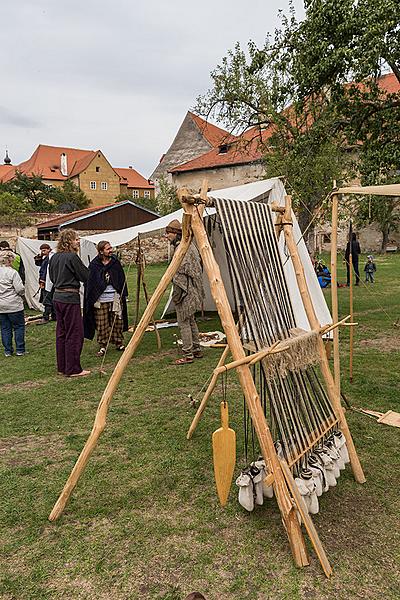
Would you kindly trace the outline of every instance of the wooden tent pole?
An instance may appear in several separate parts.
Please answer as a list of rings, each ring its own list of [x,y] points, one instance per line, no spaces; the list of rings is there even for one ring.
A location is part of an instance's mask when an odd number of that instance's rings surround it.
[[[142,283],[146,304],[147,305],[148,305],[150,300],[145,279],[145,268],[144,259],[143,257],[142,270]],[[151,322],[152,326],[153,324],[155,335],[156,335],[157,345],[158,350],[160,351],[162,346],[161,345],[161,339],[160,334],[157,327],[157,323],[153,319]]]
[[[96,445],[99,438],[105,427],[108,410],[111,400],[125,369],[133,355],[164,293],[180,265],[191,242],[192,236],[190,228],[190,215],[184,215],[182,226],[183,230],[182,241],[179,245],[172,260],[150,300],[137,327],[113,372],[104,391],[97,410],[93,428],[79,457],[62,491],[49,516],[49,521],[54,521],[61,515],[72,492],[85,468],[91,454]]]
[[[274,475],[274,491],[282,516],[289,540],[294,559],[298,566],[306,566],[309,562],[305,542],[279,462],[271,435],[252,376],[251,371],[248,365],[238,366],[237,372],[246,401],[259,442],[261,451],[269,472]],[[196,206],[188,203],[182,198],[185,211],[192,215],[192,229],[203,261],[203,265],[208,275],[212,295],[215,302],[233,359],[238,360],[244,358],[245,354],[230,307],[228,298],[223,283],[219,267],[213,255],[201,217]]]
[[[320,366],[322,375],[325,381],[327,392],[342,431],[345,437],[351,464],[355,479],[359,483],[363,483],[366,481],[343,410],[341,405],[340,398],[337,394],[334,380],[331,373],[322,338],[318,336],[317,340],[320,359]],[[299,257],[296,243],[293,236],[291,210],[291,196],[286,196],[286,209],[282,223],[287,247],[291,256],[299,289],[305,310],[311,329],[316,329],[320,327],[306,282],[303,267]]]
[[[353,298],[354,290],[353,286],[354,282],[353,272],[352,253],[352,240],[350,240],[349,268],[349,285],[350,283],[349,303],[350,305],[349,310],[351,318],[351,322],[355,321],[354,320],[354,296]],[[353,381],[353,363],[354,341],[354,328],[352,327],[350,328],[349,347],[349,375],[350,383],[354,382]]]
[[[142,276],[142,272],[141,251],[140,236],[138,233],[138,247],[136,260],[137,268],[136,296],[135,301],[135,313],[134,328],[135,330],[139,322],[140,300],[140,291]]]
[[[218,379],[219,373],[214,370],[211,380],[199,406],[195,416],[191,424],[186,437],[190,440],[199,422],[204,411],[209,398],[211,395],[214,389]],[[229,345],[226,346],[219,360],[216,368],[222,367],[229,353]]]
[[[338,218],[338,211],[339,195],[335,193],[332,196],[332,219],[331,242],[331,290],[332,318],[334,323],[338,322],[339,318],[338,303],[337,254]],[[337,396],[340,397],[341,388],[340,375],[339,335],[339,329],[335,328],[333,332],[333,347],[334,369],[334,376],[336,392]]]

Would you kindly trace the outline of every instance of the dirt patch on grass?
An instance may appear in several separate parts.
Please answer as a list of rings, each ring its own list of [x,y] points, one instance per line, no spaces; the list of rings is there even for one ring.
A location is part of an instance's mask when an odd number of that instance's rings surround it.
[[[24,381],[24,382],[4,384],[2,387],[2,391],[4,392],[25,390],[28,389],[32,389],[40,387],[48,383],[48,380],[29,381]]]
[[[395,351],[399,349],[399,339],[398,332],[395,333],[397,334],[392,336],[384,335],[378,336],[372,339],[368,339],[360,340],[359,343],[360,346],[372,348],[376,348],[384,352],[390,352]]]
[[[6,439],[0,439],[0,463],[7,467],[30,467],[42,464],[47,461],[59,461],[71,452],[66,445],[63,437],[59,435],[39,436],[30,435],[21,437],[10,437]]]

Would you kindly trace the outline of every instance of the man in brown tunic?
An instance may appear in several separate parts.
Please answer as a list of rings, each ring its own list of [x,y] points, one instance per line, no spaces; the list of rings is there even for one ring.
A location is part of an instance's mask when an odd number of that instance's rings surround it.
[[[172,299],[175,305],[178,323],[182,339],[182,347],[183,357],[177,360],[175,364],[180,365],[187,364],[193,362],[194,358],[201,358],[202,354],[199,342],[199,334],[195,316],[196,311],[201,310],[204,296],[202,277],[202,268],[201,259],[198,250],[194,241],[192,241],[184,258],[173,279],[173,292]],[[166,236],[175,250],[181,241],[182,233],[181,223],[175,219],[166,227]]]

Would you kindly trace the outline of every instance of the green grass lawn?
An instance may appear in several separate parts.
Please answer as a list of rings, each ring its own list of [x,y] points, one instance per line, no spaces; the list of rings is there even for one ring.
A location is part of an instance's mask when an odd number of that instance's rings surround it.
[[[96,342],[85,342],[81,365],[94,373],[86,379],[67,379],[56,376],[55,351],[55,324],[27,327],[27,357],[0,358],[1,390],[0,411],[1,524],[0,599],[8,600],[61,598],[70,599],[147,599],[178,600],[196,589],[212,600],[400,598],[399,573],[399,429],[377,424],[373,419],[348,409],[347,416],[367,479],[366,485],[356,485],[348,467],[336,487],[322,497],[320,513],[313,519],[335,572],[327,581],[312,550],[310,567],[298,571],[294,565],[275,499],[249,514],[238,505],[235,485],[225,510],[219,506],[213,480],[211,433],[219,427],[220,383],[191,442],[185,436],[194,414],[188,395],[199,397],[222,350],[207,349],[203,360],[181,367],[174,366],[176,328],[161,330],[162,350],[158,353],[154,333],[146,333],[120,384],[110,407],[107,426],[60,520],[50,524],[48,516],[91,430],[99,398],[120,355],[113,349],[107,354],[101,375]],[[400,410],[400,329],[392,325],[400,316],[400,255],[377,257],[376,284],[355,288],[355,318],[359,324],[355,331],[354,382],[348,383],[348,328],[341,329],[342,388],[352,405],[381,411]],[[237,432],[237,472],[243,466],[243,401],[235,373],[230,373],[227,390],[232,426]],[[166,266],[149,266],[145,272],[149,291],[153,291]],[[341,318],[349,313],[349,289],[338,289]],[[217,317],[198,322],[202,332],[221,328]],[[129,277],[132,316],[136,273],[132,267]],[[340,263],[339,281],[345,281],[344,269]]]

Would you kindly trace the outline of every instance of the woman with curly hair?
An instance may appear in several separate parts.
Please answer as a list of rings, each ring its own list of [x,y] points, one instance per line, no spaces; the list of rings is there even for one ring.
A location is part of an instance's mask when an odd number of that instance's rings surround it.
[[[53,303],[55,308],[57,324],[56,331],[56,348],[58,372],[64,375],[73,377],[90,375],[90,371],[82,369],[80,359],[84,339],[79,290],[81,282],[86,283],[88,276],[88,269],[84,265],[78,255],[80,244],[79,236],[73,229],[65,229],[60,232],[56,252],[49,262],[49,275],[54,287]]]

